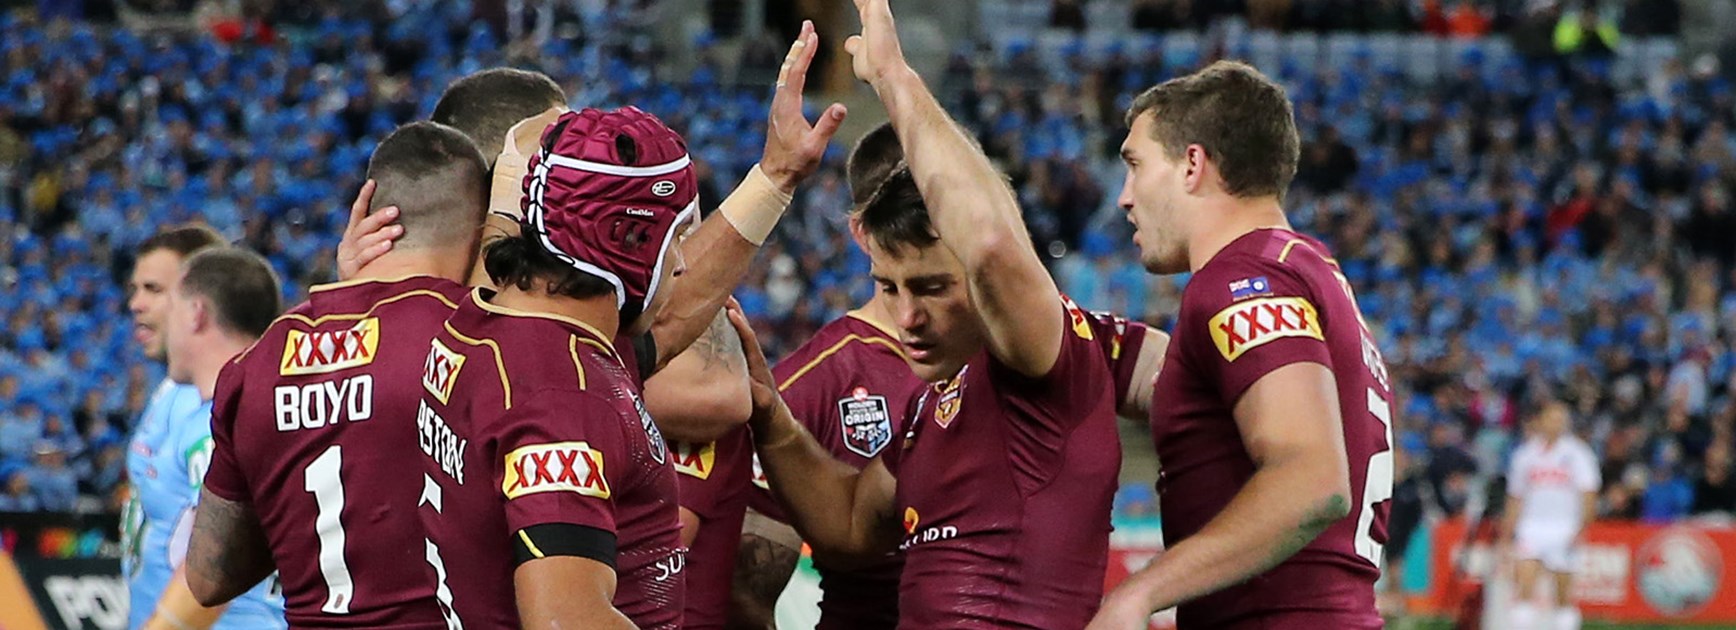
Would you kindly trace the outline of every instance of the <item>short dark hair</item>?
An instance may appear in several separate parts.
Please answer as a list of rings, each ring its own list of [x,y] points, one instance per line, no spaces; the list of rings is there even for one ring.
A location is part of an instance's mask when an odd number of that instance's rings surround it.
[[[148,254],[160,250],[172,251],[184,259],[203,249],[224,244],[226,240],[211,227],[201,223],[190,223],[169,228],[159,232],[143,241],[136,250],[135,258],[141,258]]]
[[[1147,112],[1153,113],[1152,136],[1172,159],[1181,156],[1189,145],[1200,145],[1217,164],[1227,192],[1238,197],[1277,196],[1281,199],[1296,173],[1301,149],[1292,107],[1284,88],[1244,62],[1220,60],[1196,72],[1160,83],[1139,95],[1128,109],[1125,122],[1129,126]]]
[[[404,233],[396,244],[401,247],[410,248],[469,243],[476,237],[486,211],[489,184],[488,167],[476,145],[457,129],[435,122],[417,121],[398,127],[376,147],[368,166],[368,177],[378,182],[369,212],[389,206],[398,206]]]
[[[940,240],[933,226],[924,200],[913,176],[907,168],[900,167],[894,170],[870,195],[857,212],[863,231],[883,250],[898,252],[907,246],[927,247]]]
[[[470,138],[482,151],[486,164],[491,168],[504,143],[507,132],[515,125],[552,107],[566,104],[566,95],[554,80],[540,72],[501,67],[479,71],[458,79],[448,86],[435,106],[431,120],[457,129]]]
[[[259,338],[281,311],[281,290],[276,274],[265,260],[257,254],[239,247],[225,246],[201,250],[185,262],[181,290],[188,294],[201,296],[212,304],[218,325],[229,331],[246,335],[251,338]]]
[[[541,246],[532,227],[520,223],[520,235],[497,239],[488,245],[484,253],[484,266],[491,280],[499,287],[512,286],[524,291],[532,290],[538,281],[546,283],[548,294],[576,299],[587,299],[612,294],[614,286],[602,278],[579,270],[556,257]]]
[[[854,146],[846,161],[846,175],[852,198],[852,205],[858,209],[867,204],[875,193],[894,171],[905,167],[904,156],[900,142],[890,122],[885,122],[863,135]]]

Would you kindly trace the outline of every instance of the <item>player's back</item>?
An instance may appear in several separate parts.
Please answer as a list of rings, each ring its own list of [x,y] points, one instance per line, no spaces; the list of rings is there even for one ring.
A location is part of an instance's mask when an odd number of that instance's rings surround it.
[[[259,515],[285,586],[287,620],[295,627],[386,628],[445,628],[418,546],[405,543],[423,538],[415,510],[421,487],[419,476],[404,469],[414,456],[420,377],[429,342],[467,290],[457,283],[427,275],[387,281],[357,281],[312,288],[308,301],[277,320],[254,347],[225,368],[219,385],[214,425],[222,461],[214,467],[207,486],[217,495],[251,504]]]
[[[1181,316],[1154,394],[1152,428],[1162,472],[1159,483],[1165,540],[1177,542],[1194,534],[1222,510],[1253,474],[1253,463],[1242,442],[1232,411],[1237,400],[1260,377],[1290,363],[1306,361],[1324,364],[1335,376],[1349,466],[1350,512],[1289,559],[1259,577],[1180,606],[1178,620],[1182,628],[1256,626],[1271,615],[1284,615],[1285,623],[1349,628],[1380,627],[1372,592],[1386,535],[1386,515],[1392,480],[1390,391],[1384,362],[1360,314],[1348,284],[1322,243],[1287,230],[1257,230],[1232,242],[1193,275],[1184,291]]]
[[[851,314],[824,325],[811,339],[773,367],[773,374],[792,414],[834,457],[859,469],[901,440],[911,404],[926,385],[911,372],[895,334]],[[898,619],[898,585],[903,564],[902,553],[892,553],[882,561],[848,570],[833,569],[817,559],[823,593],[818,630],[895,627]],[[784,512],[763,485],[763,475],[756,475],[754,509],[772,518],[787,522]]]
[[[1116,394],[1127,390],[1119,363],[1136,360],[1138,348],[1111,358],[1116,342],[1104,343],[1101,335],[1118,333],[1068,302],[1053,315],[1066,320],[1059,356],[1048,374],[1036,379],[1019,374],[983,350],[955,378],[926,389],[896,454],[885,459],[898,479],[896,504],[904,520],[906,561],[900,587],[901,628],[1077,628],[1085,626],[1100,603],[1107,558],[1110,510],[1120,465]]]
[[[469,630],[519,627],[513,577],[518,564],[551,554],[589,557],[613,566],[618,580],[613,605],[641,628],[677,628],[682,621],[685,557],[679,541],[675,473],[665,444],[638,397],[637,365],[591,327],[571,319],[522,312],[491,305],[481,290],[466,297],[424,352],[417,441],[421,449],[422,504],[417,511],[428,537],[422,550],[436,580],[436,596],[447,613]],[[552,527],[561,531],[559,538],[540,539]],[[584,537],[575,538],[569,525],[582,526]]]

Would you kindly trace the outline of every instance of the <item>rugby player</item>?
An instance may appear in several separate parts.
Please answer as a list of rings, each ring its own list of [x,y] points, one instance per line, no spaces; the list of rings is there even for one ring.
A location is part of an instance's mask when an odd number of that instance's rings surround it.
[[[562,627],[677,628],[681,624],[685,559],[679,536],[675,480],[666,445],[641,401],[637,361],[613,342],[647,332],[686,269],[675,240],[696,217],[697,185],[683,140],[654,117],[631,107],[608,112],[593,109],[563,113],[545,134],[544,149],[531,160],[521,235],[497,240],[485,251],[485,264],[499,291],[480,289],[466,297],[427,350],[418,423],[424,484],[419,512],[426,533],[425,556],[436,577],[436,597],[454,628]]]
[[[128,628],[142,628],[158,609],[157,603],[172,584],[184,594],[185,580],[176,576],[191,528],[196,491],[209,456],[209,444],[201,439],[208,422],[197,387],[164,378],[150,399],[132,435],[127,464],[131,494],[123,515],[123,570],[129,586],[130,604]],[[163,332],[171,293],[179,281],[184,261],[198,251],[223,244],[223,239],[207,226],[191,225],[164,230],[139,245],[129,283],[129,309],[134,318],[134,338],[147,358],[160,361],[165,359]],[[281,603],[268,584],[246,595],[229,616],[238,620],[218,622],[220,628],[250,627],[257,622],[281,625]],[[174,605],[157,623],[168,623],[166,616],[177,616],[189,624],[209,626],[223,611],[202,611],[190,596],[173,598]]]
[[[1291,230],[1281,204],[1298,162],[1298,137],[1289,100],[1282,88],[1242,62],[1217,62],[1197,72],[1157,85],[1136,98],[1126,116],[1130,129],[1121,150],[1128,171],[1119,201],[1135,228],[1134,240],[1146,270],[1160,274],[1190,272],[1174,334],[1157,381],[1151,426],[1162,473],[1158,480],[1166,551],[1114,590],[1091,627],[1120,630],[1146,627],[1151,613],[1178,605],[1179,628],[1380,628],[1374,597],[1392,488],[1391,397],[1386,366],[1343,275],[1324,244]]]
[[[1506,508],[1502,523],[1501,542],[1510,544],[1515,563],[1516,600],[1510,621],[1514,630],[1578,630],[1581,620],[1571,589],[1585,526],[1596,516],[1597,496],[1602,481],[1597,459],[1590,447],[1570,432],[1571,412],[1565,403],[1553,400],[1544,405],[1532,422],[1532,434],[1513,454],[1508,475]],[[1553,600],[1544,605],[1538,603],[1537,582],[1546,572],[1553,582]]]
[[[274,322],[254,348],[224,369],[211,422],[216,448],[195,525],[187,575],[194,594],[205,606],[227,602],[276,566],[284,580],[287,619],[296,627],[371,628],[445,628],[419,545],[408,544],[423,537],[414,515],[422,486],[420,475],[404,474],[404,463],[420,451],[406,439],[418,412],[421,373],[429,342],[470,289],[461,284],[471,270],[484,213],[488,173],[481,154],[464,134],[436,122],[414,122],[396,129],[377,146],[368,165],[367,211],[394,206],[403,234],[392,249],[362,267],[351,281],[310,287],[308,300]]]
[[[1120,462],[1115,415],[1124,403],[1150,400],[1148,385],[1136,373],[1151,374],[1166,342],[1160,334],[1112,361],[1088,315],[1061,296],[1033,250],[1015,198],[1000,173],[947,115],[903,57],[886,0],[859,0],[863,32],[846,42],[856,75],[875,88],[903,148],[907,166],[890,175],[859,214],[860,233],[913,373],[931,384],[917,401],[902,442],[859,470],[835,459],[794,419],[746,326],[737,316],[754,382],[754,439],[772,490],[818,554],[874,559],[898,547],[906,551],[898,611],[900,627],[1083,627],[1101,598],[1112,499]]]
[[[877,289],[868,303],[825,325],[809,340],[773,367],[772,373],[793,417],[835,458],[860,470],[903,435],[909,407],[926,385],[911,372],[883,293]],[[771,495],[763,474],[756,474],[741,538],[733,590],[732,624],[737,627],[774,628],[775,606],[800,558],[801,541],[784,510]],[[894,553],[869,562],[815,560],[822,592],[818,628],[825,630],[848,628],[894,628],[898,619],[898,583],[903,563],[901,555]],[[851,151],[845,169],[854,209],[867,205],[882,182],[903,164],[902,150],[890,125],[882,124],[863,136]]]
[[[205,474],[214,453],[210,421],[218,373],[231,358],[247,350],[280,311],[280,285],[268,264],[257,255],[235,247],[206,247],[186,260],[173,289],[168,292],[168,304],[161,329],[170,380],[196,388],[200,406],[181,424],[170,428],[168,442],[177,453],[170,465],[146,471],[176,486],[184,504],[185,522],[178,528],[191,526]],[[186,566],[179,567],[158,599],[135,602],[140,607],[155,605],[152,616],[143,627],[176,629],[217,627],[238,628],[279,628],[285,626],[280,596],[268,592],[275,589],[276,579],[261,583],[271,572],[269,566],[247,584],[254,589],[248,598],[228,608],[202,606],[189,593]],[[179,533],[163,552],[177,564],[186,553],[187,534]]]

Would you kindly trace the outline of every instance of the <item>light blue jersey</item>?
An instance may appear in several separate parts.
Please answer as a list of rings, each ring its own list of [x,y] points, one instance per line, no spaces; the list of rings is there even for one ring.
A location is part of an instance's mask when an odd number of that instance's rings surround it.
[[[166,378],[153,394],[132,436],[127,463],[133,492],[123,517],[124,572],[129,583],[130,599],[129,628],[138,629],[149,618],[173,574],[184,558],[191,532],[193,512],[212,451],[210,432],[211,401],[201,400],[196,386],[177,385]],[[234,600],[214,628],[221,630],[286,628],[276,575]]]

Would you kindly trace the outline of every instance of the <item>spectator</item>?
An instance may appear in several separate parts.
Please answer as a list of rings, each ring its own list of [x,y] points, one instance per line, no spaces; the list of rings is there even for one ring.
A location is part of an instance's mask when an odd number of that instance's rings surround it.
[[[1468,0],[1458,0],[1453,3],[1453,7],[1445,17],[1447,33],[1456,38],[1477,38],[1488,34],[1491,26],[1491,18],[1486,11],[1475,3]]]
[[[1356,173],[1358,168],[1357,153],[1340,139],[1337,129],[1331,126],[1325,126],[1319,132],[1316,139],[1303,147],[1295,183],[1318,194],[1329,194],[1343,190]]]
[[[38,444],[35,449],[35,465],[29,471],[30,485],[34,490],[42,509],[52,511],[71,511],[76,507],[78,496],[78,484],[76,472],[67,465],[66,454],[56,443],[44,441]]]
[[[4,479],[4,491],[0,493],[0,512],[33,512],[42,509],[40,503],[31,488],[29,478],[24,468],[16,467],[10,468],[0,468],[0,479]]]
[[[1595,0],[1586,0],[1583,7],[1563,12],[1554,30],[1553,40],[1556,53],[1563,56],[1573,56],[1596,59],[1606,59],[1614,56],[1620,37],[1616,24],[1600,11]]]
[[[1731,478],[1731,447],[1727,441],[1716,441],[1707,449],[1703,470],[1695,481],[1694,498],[1691,512],[1696,515],[1712,513],[1720,513],[1729,516],[1736,516],[1736,485]]]
[[[1083,33],[1087,27],[1085,14],[1082,4],[1082,0],[1053,0],[1049,20],[1049,27],[1066,30],[1078,33]]]

